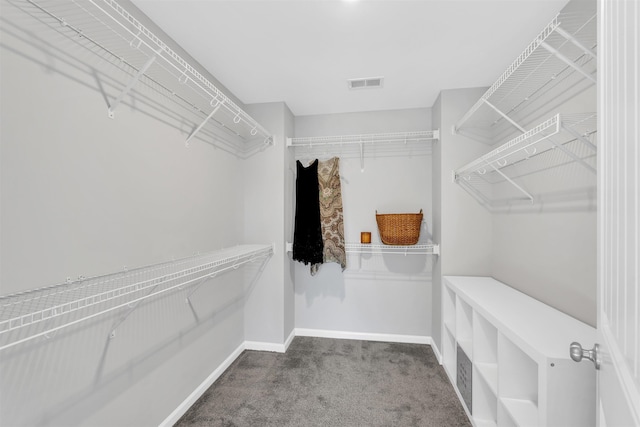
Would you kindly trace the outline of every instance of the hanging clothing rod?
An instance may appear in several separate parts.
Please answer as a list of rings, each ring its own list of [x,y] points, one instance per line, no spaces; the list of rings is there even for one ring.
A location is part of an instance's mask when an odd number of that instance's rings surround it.
[[[578,163],[592,173],[596,173],[594,162],[596,154],[595,136],[597,124],[596,113],[581,113],[579,114],[557,114],[530,130],[460,168],[453,172],[453,181],[461,185],[485,205],[489,207],[500,200],[495,198],[492,189],[495,184],[506,182],[515,190],[516,195],[503,200],[526,200],[533,203],[536,198],[522,184],[520,172],[523,168],[529,173],[544,170],[551,167],[572,163]],[[564,156],[548,156],[552,149],[562,152]],[[533,163],[533,169],[525,167],[536,158],[540,160]]]
[[[108,108],[109,117],[113,117],[115,108],[139,81],[164,96],[184,102],[191,112],[206,118],[219,129],[241,139],[236,145],[239,153],[245,153],[244,140],[258,136],[268,143],[273,143],[273,135],[235,103],[197,70],[114,0],[92,0],[69,2],[62,2],[58,0],[24,0],[47,18],[41,20],[54,28],[55,23],[66,29],[65,35],[97,54],[102,60],[104,56],[112,66],[124,70],[132,76],[119,95]],[[219,105],[218,117],[212,117],[216,105]],[[197,131],[192,133],[189,138],[201,130],[203,126],[198,126]],[[187,120],[192,120],[177,112]]]
[[[273,245],[242,245],[177,260],[91,278],[79,277],[76,281],[68,279],[66,283],[4,296],[0,296],[0,351],[39,337],[47,337],[59,330],[125,307],[131,309],[122,317],[123,321],[138,305],[140,301],[177,289],[182,289],[231,269],[236,269],[246,263],[266,259],[274,253]],[[121,322],[114,324],[114,330]]]
[[[326,136],[316,137],[305,137],[287,138],[287,146],[292,147],[304,147],[321,146],[378,143],[399,143],[408,142],[435,141],[439,140],[439,130],[431,130],[429,131],[401,132],[351,135]]]

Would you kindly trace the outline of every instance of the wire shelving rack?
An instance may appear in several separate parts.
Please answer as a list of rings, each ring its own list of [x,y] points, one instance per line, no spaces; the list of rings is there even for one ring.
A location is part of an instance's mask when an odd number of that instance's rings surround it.
[[[526,132],[525,126],[540,115],[536,113],[550,111],[548,107],[560,104],[596,83],[597,16],[594,2],[570,2],[539,34],[522,53],[454,126],[454,132],[460,133],[491,145],[506,140],[516,134]]]
[[[440,253],[438,244],[419,244],[407,246],[398,246],[378,244],[345,243],[345,250],[347,253],[366,254],[389,254],[412,255],[439,255]]]
[[[397,246],[371,243],[373,244],[366,244],[351,242],[345,242],[345,252],[353,254],[388,254],[411,255],[440,255],[440,250],[439,245],[431,243],[402,246]],[[293,252],[293,245],[291,242],[287,242],[286,247],[287,252]]]
[[[529,191],[523,181],[530,175],[574,163],[580,165],[591,174],[595,176],[597,164],[596,151],[597,117],[595,113],[584,113],[568,115],[555,115],[532,129],[454,171],[454,180],[486,206],[495,206],[519,201],[534,202],[536,196]]]
[[[345,157],[356,157],[360,159],[361,169],[364,170],[364,159],[367,154],[386,156],[414,154],[423,154],[430,151],[431,143],[439,140],[440,135],[439,130],[419,131],[345,135],[287,138],[287,146],[294,149],[294,159],[303,159],[322,156],[337,155]]]
[[[261,260],[265,260],[273,254],[273,245],[241,245],[177,260],[96,277],[87,278],[81,277],[76,280],[69,280],[65,283],[0,297],[0,351],[40,337],[48,337],[59,330],[117,310],[124,313],[113,327],[112,337],[119,324],[143,301],[168,292],[180,289],[189,289],[188,299],[208,279],[228,270],[237,269],[244,264]]]
[[[273,142],[273,135],[212,83],[193,65],[186,60],[124,8],[114,0],[61,1],[57,0],[17,0],[17,4],[26,12],[88,50],[94,54],[94,64],[102,66],[109,64],[114,73],[123,71],[127,81],[120,93],[108,100],[107,114],[113,119],[120,105],[125,103],[134,90],[150,90],[168,100],[165,104],[186,122],[191,130],[185,141],[186,146],[196,137],[206,140],[213,139],[235,154],[244,155]]]

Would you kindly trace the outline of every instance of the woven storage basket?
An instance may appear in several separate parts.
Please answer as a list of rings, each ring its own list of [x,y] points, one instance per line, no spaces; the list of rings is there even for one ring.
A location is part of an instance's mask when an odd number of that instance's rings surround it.
[[[421,225],[423,217],[422,208],[419,213],[415,214],[411,213],[393,214],[378,214],[376,210],[376,219],[381,239],[384,244],[389,245],[415,245],[419,239]]]

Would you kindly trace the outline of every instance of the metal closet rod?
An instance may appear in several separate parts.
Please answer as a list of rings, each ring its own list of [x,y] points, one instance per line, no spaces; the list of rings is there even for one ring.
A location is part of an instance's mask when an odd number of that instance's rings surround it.
[[[115,329],[134,310],[141,301],[173,290],[195,284],[200,285],[207,279],[227,270],[239,268],[243,264],[261,259],[265,259],[274,253],[273,245],[242,245],[201,255],[197,255],[179,260],[87,279],[82,277],[75,281],[69,280],[63,284],[0,297],[0,305],[8,316],[0,322],[0,351],[36,338],[49,335],[61,329],[125,307],[130,309],[113,326],[111,336],[115,335]],[[133,283],[121,284],[130,278]],[[28,328],[40,328],[36,331],[29,331]],[[168,267],[173,267],[172,271],[166,272]],[[57,320],[61,324],[51,324]]]

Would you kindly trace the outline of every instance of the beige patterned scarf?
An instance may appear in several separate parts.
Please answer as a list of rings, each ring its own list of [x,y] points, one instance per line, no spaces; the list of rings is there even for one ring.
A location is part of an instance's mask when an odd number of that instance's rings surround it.
[[[341,265],[343,272],[346,267],[346,259],[344,235],[343,207],[341,191],[341,186],[339,168],[339,157],[334,157],[328,160],[319,162],[318,167],[319,195],[322,234],[324,246],[323,259],[323,263],[335,262]],[[311,274],[315,275],[319,268],[320,264],[313,264],[311,267]]]

